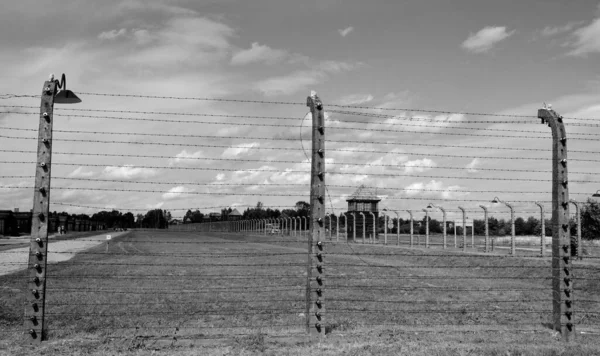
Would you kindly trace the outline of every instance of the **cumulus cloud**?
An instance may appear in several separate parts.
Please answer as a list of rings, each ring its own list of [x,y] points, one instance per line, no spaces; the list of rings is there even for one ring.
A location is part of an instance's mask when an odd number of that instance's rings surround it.
[[[342,105],[358,105],[370,102],[374,99],[374,96],[370,94],[351,94],[353,95],[348,95],[343,97],[338,100],[338,103]]]
[[[408,173],[423,172],[432,168],[436,165],[434,161],[430,159],[426,158],[423,159],[410,161],[409,161],[404,164],[404,169],[405,173]]]
[[[515,30],[508,32],[507,31],[506,27],[502,26],[495,27],[489,26],[479,30],[476,34],[471,33],[469,37],[461,44],[462,48],[473,53],[482,53],[487,52],[493,48],[498,43],[506,39],[514,34]]]
[[[458,190],[463,190],[460,186],[456,185],[445,187],[442,181],[431,180],[430,182],[415,182],[404,188],[404,193],[408,196],[413,196],[420,195],[432,197],[436,196],[445,199],[451,199],[460,196],[468,195],[470,193],[460,191]]]
[[[600,18],[597,18],[593,21],[587,26],[581,28],[577,30],[573,33],[576,39],[572,46],[575,48],[567,54],[577,56],[585,55],[591,53],[600,53]]]
[[[480,160],[477,158],[476,158],[472,160],[466,167],[468,171],[469,172],[473,173],[477,172],[476,165],[477,167],[480,163]]]
[[[276,63],[285,59],[289,55],[287,51],[283,50],[273,49],[268,46],[264,45],[260,45],[258,42],[254,42],[249,49],[242,50],[237,52],[232,56],[231,63],[233,65],[244,65],[252,63],[262,62],[267,64],[271,64]]]
[[[187,188],[184,186],[177,186],[168,190],[168,192],[163,194],[162,197],[165,200],[173,200],[181,197],[187,193],[194,191],[191,189]]]
[[[268,78],[255,83],[254,88],[266,96],[285,95],[289,95],[305,89],[325,81],[330,75],[350,71],[361,67],[362,63],[355,63],[340,61],[321,61],[314,65],[310,65],[311,69],[298,70],[294,71],[290,74]]]
[[[124,179],[128,179],[145,178],[157,175],[157,172],[155,169],[135,167],[131,165],[125,165],[123,166],[106,166],[102,172],[103,175],[111,178]]]
[[[83,167],[79,167],[76,169],[67,176],[72,177],[85,178],[94,176],[95,173],[92,171],[87,170]]]
[[[106,31],[99,34],[98,37],[101,40],[113,40],[119,37],[125,36],[127,32],[127,29],[123,28],[122,28],[118,30],[115,29],[110,31]]]
[[[178,163],[187,164],[193,164],[198,163],[200,158],[204,157],[203,151],[200,150],[195,152],[188,152],[184,149],[173,158],[169,159],[169,164],[173,165],[174,164],[180,164]]]
[[[570,22],[562,26],[558,26],[552,27],[548,26],[542,29],[541,31],[541,35],[547,37],[549,37],[559,35],[563,33],[569,32],[574,28],[577,26],[583,24],[581,23],[583,22],[580,21],[576,22]]]
[[[353,31],[355,29],[351,26],[343,29],[339,29],[338,32],[342,37],[345,37]]]
[[[236,145],[234,145],[228,148],[222,153],[222,157],[225,158],[233,158],[249,153],[251,154],[252,149],[255,148],[260,147],[260,143],[256,142],[251,142],[253,143],[244,143]]]
[[[408,117],[407,115],[402,115],[391,117],[385,120],[383,122],[391,128],[395,126],[397,129],[402,128],[406,128],[407,131],[441,131],[447,127],[458,124],[465,118],[464,114],[457,113],[455,114],[443,114],[435,116],[423,115],[419,114]],[[382,125],[378,125],[380,129]]]
[[[202,17],[179,17],[168,20],[161,28],[134,32],[134,36],[138,44],[152,42],[152,46],[142,48],[127,55],[124,59],[126,63],[132,65],[159,68],[173,66],[179,68],[184,65],[216,64],[229,54],[231,46],[228,39],[235,34],[235,30],[223,23]]]
[[[320,71],[304,70],[300,70],[286,75],[273,77],[260,81],[255,84],[255,89],[267,96],[284,95],[288,95],[292,94],[319,83],[326,78],[326,74]]]

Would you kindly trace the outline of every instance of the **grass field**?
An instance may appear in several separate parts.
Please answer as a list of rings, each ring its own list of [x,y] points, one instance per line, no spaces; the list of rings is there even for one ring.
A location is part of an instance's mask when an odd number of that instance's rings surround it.
[[[74,355],[154,354],[159,355],[316,355],[600,355],[600,260],[589,259],[576,263],[575,297],[577,341],[566,345],[550,327],[552,307],[549,259],[503,256],[441,249],[438,245],[431,249],[329,242],[326,248],[324,296],[327,338],[319,343],[305,336],[304,298],[306,278],[306,242],[290,237],[213,233],[136,231],[112,241],[108,254],[102,245],[49,268],[47,288],[47,316],[48,341],[36,349],[26,343],[22,325],[26,271],[0,277],[0,354],[13,355],[47,354]]]

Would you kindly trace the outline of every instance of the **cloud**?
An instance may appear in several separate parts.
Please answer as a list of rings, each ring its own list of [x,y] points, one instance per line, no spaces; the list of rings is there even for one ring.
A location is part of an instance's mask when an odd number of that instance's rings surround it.
[[[480,164],[480,160],[477,158],[474,159],[465,167],[469,170],[467,171],[473,173],[477,172],[477,169],[475,167]]]
[[[170,188],[168,192],[163,194],[162,197],[165,200],[173,200],[179,198],[180,198],[185,195],[189,192],[193,192],[194,190],[187,188],[184,186],[177,186],[177,187]]]
[[[494,27],[488,26],[480,30],[474,34],[471,33],[469,37],[462,43],[461,47],[464,49],[473,53],[483,53],[492,49],[499,42],[511,36],[515,33],[515,30],[507,32],[505,26]]]
[[[353,31],[355,29],[351,26],[343,29],[340,29],[338,30],[339,34],[343,37],[345,37]]]
[[[325,81],[330,75],[353,70],[362,66],[362,63],[354,63],[339,61],[322,61],[308,69],[302,70],[298,70],[286,75],[268,78],[254,84],[255,89],[266,96],[289,95]]]
[[[576,22],[568,22],[566,25],[553,27],[548,26],[541,30],[541,35],[545,37],[549,37],[554,36],[571,31],[571,30],[577,26],[582,24],[581,20]]]
[[[434,161],[430,159],[426,158],[418,160],[408,161],[404,164],[404,169],[405,173],[423,172],[432,168],[436,165]]]
[[[83,167],[79,167],[76,169],[67,176],[72,177],[91,177],[95,175],[96,174],[92,171],[85,171],[87,170]]]
[[[596,18],[592,23],[575,31],[573,34],[576,38],[575,42],[570,45],[575,48],[567,54],[574,56],[578,56],[585,55],[589,53],[600,53],[600,18]]]
[[[231,63],[233,65],[244,65],[252,63],[263,62],[267,64],[273,64],[283,60],[290,55],[288,52],[284,50],[273,49],[265,45],[261,45],[257,42],[253,42],[250,49],[242,50],[237,52],[232,56]]]
[[[250,152],[253,148],[260,147],[260,143],[256,142],[251,142],[253,143],[244,143],[236,145],[234,145],[228,148],[222,153],[222,157],[225,158],[234,158],[245,154]]]
[[[269,78],[255,84],[255,89],[267,96],[288,95],[295,93],[301,90],[317,84],[323,81],[326,77],[325,73],[318,71],[304,70],[300,70],[287,75]]]
[[[341,98],[337,101],[340,105],[358,105],[366,103],[372,101],[374,98],[374,96],[370,94],[351,94],[353,95],[348,95]]]
[[[131,165],[125,165],[123,166],[109,166],[105,167],[102,173],[103,175],[111,178],[124,179],[128,179],[145,178],[157,175],[157,170],[146,168],[134,167]]]
[[[138,45],[152,43],[150,47],[138,49],[131,54],[124,57],[124,61],[130,65],[154,67],[159,68],[174,66],[180,69],[182,65],[193,66],[218,63],[230,52],[229,38],[233,36],[235,32],[232,28],[223,23],[202,17],[181,17],[168,20],[161,29],[139,30],[133,33]]]
[[[460,124],[460,122],[464,120],[465,116],[464,114],[441,114],[436,116],[432,116],[419,114],[408,117],[405,115],[394,116],[383,121],[389,128],[401,129],[403,127],[410,131],[442,131],[448,126]],[[373,127],[382,128],[381,124]]]
[[[171,165],[179,163],[186,164],[194,164],[199,162],[200,160],[199,159],[204,157],[203,151],[200,150],[192,153],[193,152],[188,152],[184,149],[173,158],[172,157],[169,161],[170,166]]]
[[[404,188],[404,193],[408,196],[414,196],[421,195],[431,197],[437,196],[446,199],[450,199],[470,194],[467,192],[457,192],[457,190],[464,190],[461,186],[456,185],[445,187],[442,181],[431,180],[430,182],[415,182]]]
[[[107,31],[103,32],[98,35],[98,39],[103,40],[113,40],[119,37],[125,36],[127,32],[127,29],[123,28],[119,29],[121,30],[116,30]]]

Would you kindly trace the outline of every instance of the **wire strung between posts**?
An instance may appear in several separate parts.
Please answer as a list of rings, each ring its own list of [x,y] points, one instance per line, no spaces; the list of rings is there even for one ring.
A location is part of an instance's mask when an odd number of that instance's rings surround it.
[[[180,160],[213,161],[238,162],[280,163],[309,164],[309,162],[299,162],[295,160],[257,159],[232,159],[222,158],[200,157],[180,157],[153,155],[133,155],[127,154],[87,153],[65,152],[53,152],[57,155],[75,155],[86,156],[109,157],[121,157],[144,158],[160,158]],[[366,167],[387,167],[400,168],[413,167],[399,164],[391,164],[369,163],[363,164],[351,162],[329,162],[328,165],[340,165]],[[549,173],[552,171],[544,170],[520,170],[504,168],[500,169],[492,168],[477,168],[478,171],[500,171],[536,173]],[[437,169],[468,170],[471,168],[463,167],[454,167],[436,166],[430,168]],[[10,150],[0,150],[0,152],[27,153],[37,153],[34,151]],[[569,172],[573,174],[594,174],[597,172]]]
[[[458,126],[450,126],[446,123],[440,123],[444,125],[428,125],[414,124],[405,122],[399,123],[389,123],[330,120],[326,122],[361,124],[395,126],[401,126],[402,130],[380,129],[367,128],[368,131],[414,132],[418,132],[426,134],[451,134],[448,133],[413,131],[405,129],[405,127],[434,128],[439,128],[459,130],[505,132],[546,134],[546,131],[530,130],[520,130],[493,128],[485,128]],[[226,122],[175,120],[141,118],[121,117],[80,115],[76,116],[70,115],[61,115],[65,117],[90,118],[96,118],[122,120],[145,121],[151,121],[204,124],[211,125],[253,126],[295,127],[295,125],[275,125],[269,124]],[[101,131],[59,130],[53,132],[114,135],[133,135],[156,136],[189,137],[205,137],[200,135],[151,134],[135,133],[125,133]],[[266,119],[280,119],[282,118],[252,116],[220,115],[204,115],[208,116],[249,119],[255,118]],[[328,128],[334,129],[354,130],[359,129],[364,130],[364,128],[341,126],[334,125]],[[600,134],[573,132],[569,136],[600,136]],[[11,128],[6,126],[6,130],[38,131],[34,129]],[[32,115],[35,113],[9,112],[0,112],[1,113],[25,114]],[[461,121],[461,124],[472,123],[465,121]]]
[[[98,140],[70,139],[53,139],[53,141],[72,142],[99,143],[110,143],[142,145],[174,146],[179,147],[183,146],[194,147],[221,148],[230,148],[230,146],[220,145],[190,144],[182,144],[155,142],[140,142],[120,141]],[[478,158],[494,160],[496,159],[511,160],[528,160],[547,161],[552,159],[547,157],[518,157],[520,156],[508,157],[480,156],[468,155],[454,155],[430,153],[410,152],[414,155],[425,155],[435,157],[466,158]],[[373,150],[357,150],[339,149],[331,148],[327,152],[340,152],[363,153],[378,153],[398,155],[406,155],[406,152],[383,151]],[[293,147],[259,147],[242,147],[251,150],[274,150],[301,151],[301,149]],[[9,136],[0,134],[0,138],[38,140],[36,137]],[[600,160],[588,159],[570,159],[570,161],[593,162],[600,162]]]
[[[110,290],[102,289],[62,288],[46,288],[47,291],[52,291],[64,293],[82,293],[105,294],[130,294],[134,295],[141,294],[148,294],[152,295],[157,294],[185,294],[189,293],[194,294],[213,294],[217,293],[238,294],[246,295],[249,291],[253,294],[267,294],[275,292],[294,292],[303,291],[305,287],[296,285],[290,286],[281,285],[276,288],[269,286],[247,287],[215,288],[209,288],[200,290],[184,289],[140,289],[124,289],[126,288]]]
[[[195,195],[210,196],[214,195],[219,196],[255,196],[284,197],[305,197],[308,192],[303,192],[296,194],[276,194],[254,193],[221,192],[220,192],[206,192],[184,191],[177,194],[190,195]],[[106,188],[71,187],[52,187],[53,190],[84,191],[100,191],[123,192],[154,193],[168,193],[167,191],[151,190],[126,189]],[[431,200],[430,198],[424,197],[388,197],[387,200]],[[436,199],[440,201],[465,202],[481,202],[481,199],[458,199],[448,198],[446,199]],[[33,187],[18,187],[0,186],[0,189],[36,189]],[[518,203],[532,203],[528,200],[511,200],[511,202]],[[347,195],[331,195],[335,197],[342,198],[348,197]],[[549,203],[552,201],[539,200],[540,203]]]
[[[299,102],[271,101],[259,100],[237,99],[214,98],[204,97],[187,97],[165,96],[133,94],[100,93],[80,92],[78,94],[85,95],[111,97],[121,97],[151,99],[178,100],[205,101],[240,103],[266,104],[279,105],[305,106],[305,103]],[[507,117],[512,118],[529,118],[538,119],[537,115],[500,114],[494,113],[469,112],[459,111],[440,110],[411,108],[395,108],[370,106],[348,105],[331,103],[326,106],[331,107],[368,110],[390,111],[423,112],[441,114],[457,114],[473,116]],[[7,93],[5,94],[0,94],[0,99],[21,98],[40,98],[40,95],[34,95]],[[592,119],[568,117],[563,117],[563,119],[580,120],[586,120],[597,121],[596,119]]]
[[[407,146],[430,147],[468,149],[481,149],[500,150],[523,151],[531,151],[540,152],[539,148],[514,147],[484,146],[460,145],[443,144],[415,143],[389,141],[381,142],[383,141],[351,140],[328,140],[327,143],[340,143],[363,144],[391,145],[398,146]],[[178,137],[188,137],[214,139],[251,139],[260,140],[260,139],[276,141],[298,141],[298,138],[273,138],[245,136],[220,136],[198,135],[183,135]],[[571,150],[570,148],[569,153],[583,153],[598,154],[600,151],[578,150]],[[34,151],[11,150],[0,150],[0,151],[5,152],[37,153]],[[2,129],[25,131],[38,131],[35,129],[24,129],[0,127]],[[60,131],[54,130],[60,132],[96,133],[92,131],[70,131],[66,130]],[[141,157],[149,157],[164,158],[161,156],[149,156],[127,155],[122,156]],[[83,153],[61,152],[53,152],[63,154],[81,154]],[[144,133],[138,135],[143,135],[154,136],[155,134]],[[178,159],[199,159],[197,158],[182,157]],[[126,133],[125,135],[136,135],[136,133]],[[171,156],[166,156],[166,158],[174,158]],[[163,136],[160,133],[155,136]]]
[[[539,124],[539,121],[507,120],[471,120],[473,119],[465,120],[459,119],[455,120],[450,116],[448,116],[442,120],[435,117],[417,117],[404,115],[384,114],[380,114],[354,111],[332,110],[327,110],[327,113],[333,113],[358,116],[391,119],[401,119],[409,121],[421,121],[425,122],[448,123],[448,122],[482,124]],[[569,125],[582,126],[596,127],[600,126],[595,124],[579,124],[570,122]],[[596,119],[564,118],[563,119],[587,121],[599,121]],[[343,122],[354,123],[371,124],[371,121],[340,121]],[[340,120],[336,119],[327,119],[333,122]],[[535,119],[540,119],[532,116],[528,118]],[[380,124],[388,125],[393,123],[384,123],[386,122]],[[450,113],[453,114],[463,114],[461,113]]]
[[[83,181],[113,183],[136,184],[171,185],[187,185],[210,186],[221,186],[225,187],[232,186],[249,186],[253,187],[260,186],[270,187],[277,186],[292,186],[305,187],[305,184],[291,183],[231,183],[209,182],[177,182],[171,181],[167,182],[151,181],[134,181],[113,179],[80,178],[76,177],[52,177],[53,180],[62,180]],[[549,191],[525,191],[503,190],[452,190],[452,192],[485,193],[503,193],[526,194],[549,194]],[[387,187],[372,186],[364,186],[368,188],[378,189],[380,191],[392,191],[397,190],[427,192],[445,192],[445,189],[426,189],[386,186]],[[34,179],[34,176],[21,176],[16,175],[12,176],[0,176],[0,179]],[[338,185],[335,184],[327,186],[333,188],[356,188],[355,186],[347,185]],[[569,195],[589,195],[589,193],[570,192]],[[227,208],[227,206],[221,206],[219,207],[206,207],[209,208]],[[13,186],[5,186],[5,188],[13,188]],[[277,206],[280,207],[287,207],[285,206]]]
[[[206,121],[174,120],[143,118],[120,117],[110,116],[76,115],[61,115],[65,117],[105,119],[114,120],[145,121],[179,123],[188,123],[208,125],[248,126],[273,127],[282,127],[289,128],[298,126],[294,125],[274,124],[257,123],[221,122]],[[369,128],[365,130],[376,132],[416,133],[429,135],[464,136],[486,137],[509,138],[546,139],[552,138],[549,136],[519,136],[497,135],[478,134],[468,133],[439,132],[433,132],[418,130],[410,130],[402,129],[398,130],[390,129],[379,129]],[[542,131],[529,131],[501,129],[474,128],[464,127],[444,126],[447,129],[468,130],[481,131],[505,131],[519,133],[545,133]],[[339,130],[356,130],[356,127],[349,127],[333,126],[328,129]],[[584,133],[571,133],[570,136],[600,136],[600,134]],[[596,140],[592,138],[571,137],[571,140]],[[12,112],[3,112],[1,113],[24,114],[30,115],[34,113]],[[410,126],[423,127],[423,125],[418,125],[404,124],[401,126]]]
[[[279,169],[246,169],[242,170],[234,168],[208,167],[180,167],[164,166],[122,165],[114,165],[110,167],[145,168],[150,169],[185,170],[214,171],[251,172],[283,172]],[[543,179],[509,178],[469,177],[435,176],[413,174],[391,173],[369,173],[370,176],[383,176],[394,177],[403,176],[427,178],[438,178],[459,179],[499,181],[530,181],[539,182],[543,181],[550,182],[553,180]],[[53,165],[62,166],[77,166],[100,167],[106,167],[106,164],[78,163],[53,163]],[[327,172],[328,174],[341,175],[356,175],[365,174],[362,172]],[[29,161],[0,161],[0,163],[15,164],[34,164],[37,162]],[[571,182],[584,184],[595,183],[600,183],[600,181],[587,180],[585,181],[571,180]],[[301,170],[285,170],[285,172],[294,173],[300,173],[309,174],[311,171]],[[523,172],[540,173],[537,171],[519,171]],[[593,172],[581,172],[581,174],[593,174]]]

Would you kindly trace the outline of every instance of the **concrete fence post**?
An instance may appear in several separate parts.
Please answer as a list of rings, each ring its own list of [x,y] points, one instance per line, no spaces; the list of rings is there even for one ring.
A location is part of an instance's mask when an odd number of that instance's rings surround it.
[[[552,146],[553,150],[552,165],[553,178],[552,183],[552,259],[553,313],[554,329],[561,332],[562,339],[567,342],[573,340],[575,336],[573,294],[573,279],[571,258],[573,249],[569,226],[569,204],[567,146],[566,132],[562,117],[553,110],[548,108],[538,109],[538,117],[552,129]]]
[[[306,330],[309,335],[318,335],[321,339],[325,337],[325,324],[324,320],[325,314],[324,279],[324,262],[325,248],[324,244],[325,232],[324,225],[325,209],[325,125],[323,103],[313,91],[307,99],[307,104],[310,108],[312,119],[312,146],[311,169],[310,212],[311,231],[308,237],[308,253],[305,318],[306,322]]]
[[[490,252],[489,249],[489,230],[488,215],[488,211],[486,206],[482,205],[479,206],[484,210],[484,215],[485,235],[485,243],[484,252]]]
[[[414,246],[414,230],[413,215],[412,210],[407,210],[410,216],[410,247],[413,248]]]

